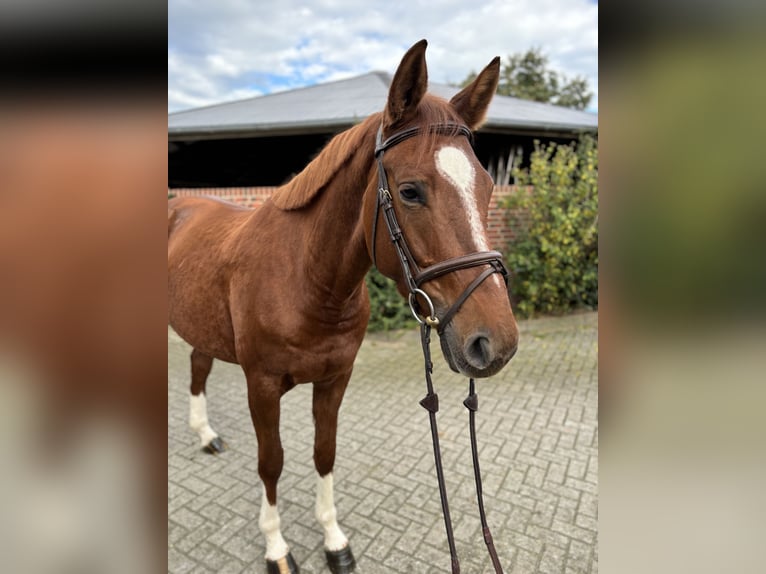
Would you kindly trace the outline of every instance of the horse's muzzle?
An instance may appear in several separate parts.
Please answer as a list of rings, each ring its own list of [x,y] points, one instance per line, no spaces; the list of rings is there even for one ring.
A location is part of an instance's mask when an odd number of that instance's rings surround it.
[[[507,341],[502,341],[484,332],[480,331],[468,336],[462,342],[451,325],[440,336],[440,342],[443,354],[449,366],[452,370],[473,378],[484,378],[492,376],[501,370],[510,360],[516,352],[518,343],[518,334]]]

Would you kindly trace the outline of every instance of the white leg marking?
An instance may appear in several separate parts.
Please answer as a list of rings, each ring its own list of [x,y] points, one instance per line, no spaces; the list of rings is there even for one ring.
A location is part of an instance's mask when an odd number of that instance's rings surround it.
[[[318,477],[317,485],[316,516],[317,519],[323,527],[325,532],[325,549],[332,551],[338,551],[348,545],[348,540],[339,527],[336,518],[337,512],[334,504],[333,485],[333,474],[329,473],[323,477]]]
[[[266,540],[266,551],[265,558],[271,561],[275,561],[288,555],[289,548],[282,535],[280,530],[281,520],[276,505],[270,505],[264,489],[261,505],[259,519],[259,527]]]
[[[198,396],[190,395],[190,412],[189,423],[191,428],[197,432],[200,438],[202,447],[208,445],[212,440],[218,436],[216,432],[211,428],[208,422],[206,402],[205,394],[201,392]]]

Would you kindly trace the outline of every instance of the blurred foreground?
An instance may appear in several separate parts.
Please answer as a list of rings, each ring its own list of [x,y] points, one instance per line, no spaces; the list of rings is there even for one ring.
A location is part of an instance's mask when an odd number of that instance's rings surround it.
[[[0,452],[3,462],[0,472],[0,555],[4,571],[23,573],[68,572],[151,572],[150,562],[163,551],[165,503],[165,311],[164,216],[166,165],[165,157],[164,102],[54,101],[40,97],[24,102],[6,102],[0,108],[0,266],[0,394]]]
[[[766,533],[766,483],[765,419],[766,267],[764,263],[766,196],[762,138],[765,126],[766,77],[761,73],[766,46],[761,9],[743,11],[742,2],[720,7],[667,3],[655,14],[632,18],[631,44],[611,43],[601,62],[600,283],[600,567],[605,574],[764,572],[762,542]]]
[[[164,214],[166,181],[166,108],[163,71],[159,82],[142,58],[151,52],[151,39],[159,38],[159,63],[164,57],[164,16],[157,21],[144,9],[148,3],[49,2],[8,2],[0,5],[0,56],[3,86],[0,96],[0,424],[0,571],[18,574],[77,573],[143,573],[164,571],[166,451]],[[140,28],[139,41],[131,34]]]

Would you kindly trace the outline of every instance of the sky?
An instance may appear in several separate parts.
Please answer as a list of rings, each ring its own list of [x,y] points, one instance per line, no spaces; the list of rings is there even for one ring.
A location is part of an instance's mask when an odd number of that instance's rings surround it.
[[[389,0],[385,2],[366,2],[362,0],[315,0],[307,3],[290,0],[168,0],[168,112],[251,97],[361,75],[374,70],[393,73],[408,47],[425,37],[429,43],[426,55],[430,81],[438,83],[460,83],[471,71],[479,71],[497,55],[503,58],[538,46],[549,58],[549,66],[567,77],[584,76],[595,96],[588,110],[598,110],[598,0]]]

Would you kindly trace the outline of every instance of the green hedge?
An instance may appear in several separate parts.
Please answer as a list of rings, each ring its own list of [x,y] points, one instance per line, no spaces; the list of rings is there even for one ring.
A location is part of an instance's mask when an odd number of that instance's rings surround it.
[[[576,145],[561,145],[551,144],[545,147],[536,142],[528,170],[515,170],[516,181],[520,189],[506,201],[510,222],[516,237],[507,245],[506,258],[512,277],[512,290],[516,310],[523,316],[564,312],[578,308],[596,308],[598,304],[598,198],[597,193],[598,159],[597,140],[585,134]]]
[[[366,276],[366,282],[370,297],[371,312],[368,331],[385,331],[403,328],[413,327],[416,323],[410,311],[407,303],[398,292],[394,282],[384,276],[376,269],[372,268]]]

